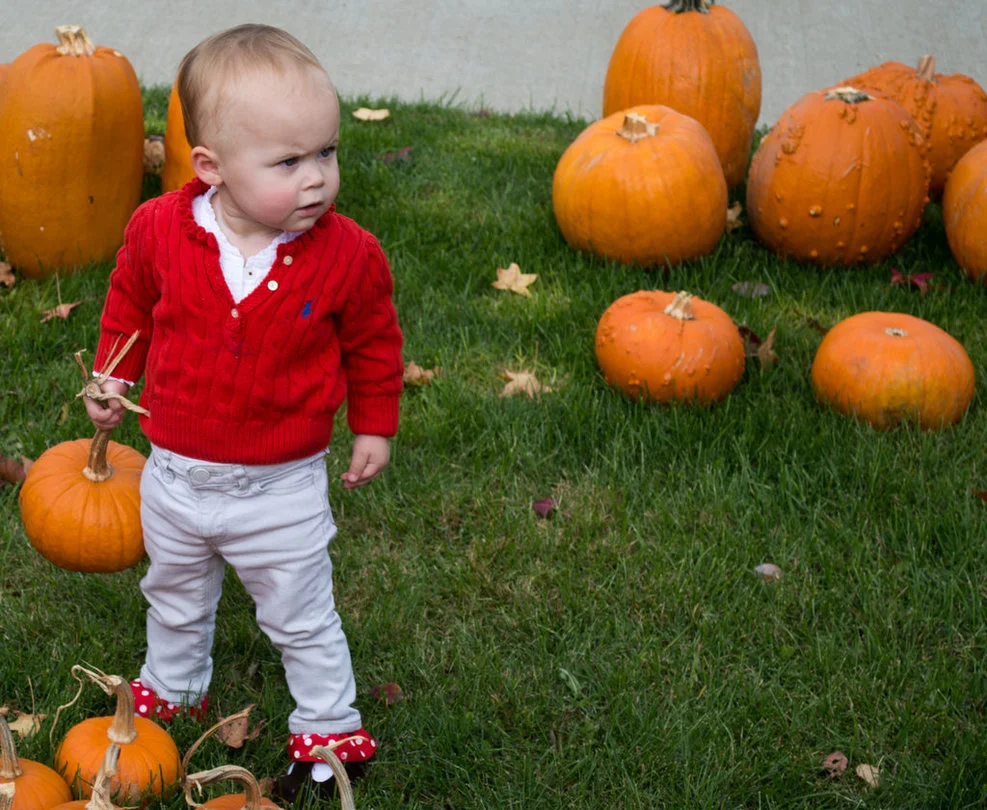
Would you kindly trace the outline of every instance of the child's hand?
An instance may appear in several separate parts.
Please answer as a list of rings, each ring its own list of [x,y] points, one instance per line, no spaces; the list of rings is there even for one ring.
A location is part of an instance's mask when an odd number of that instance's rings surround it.
[[[120,424],[126,409],[118,400],[108,400],[104,403],[83,396],[87,413],[96,427],[103,430],[111,430]],[[112,380],[108,380],[100,386],[103,392],[119,394],[125,396],[131,387],[125,383]]]
[[[351,489],[362,486],[377,477],[389,462],[390,452],[389,439],[379,436],[362,434],[355,437],[349,470],[341,474],[340,478],[344,483],[344,488]]]

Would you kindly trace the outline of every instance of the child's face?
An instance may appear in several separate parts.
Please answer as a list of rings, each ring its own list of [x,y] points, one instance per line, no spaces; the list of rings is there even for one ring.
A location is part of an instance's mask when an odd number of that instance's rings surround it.
[[[338,193],[340,180],[336,153],[339,129],[339,108],[335,91],[327,76],[316,68],[292,68],[283,75],[259,71],[240,80],[232,97],[219,112],[214,139],[224,216],[236,219],[239,226],[257,233],[308,230],[329,208]]]

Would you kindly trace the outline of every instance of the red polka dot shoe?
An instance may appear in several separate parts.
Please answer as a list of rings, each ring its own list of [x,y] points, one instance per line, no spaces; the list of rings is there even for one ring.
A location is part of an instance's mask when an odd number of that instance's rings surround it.
[[[362,728],[353,732],[324,735],[310,734],[294,734],[289,737],[288,750],[291,763],[286,772],[274,780],[271,791],[272,797],[285,803],[293,803],[303,791],[313,792],[321,800],[333,799],[337,796],[336,782],[328,765],[319,758],[309,753],[314,746],[327,746],[331,743],[342,742],[332,750],[342,763],[351,782],[355,782],[365,774],[368,761],[376,754],[377,742]]]
[[[203,697],[198,705],[192,706],[167,701],[157,696],[154,690],[142,683],[138,678],[130,682],[135,701],[135,715],[158,721],[165,724],[170,723],[178,716],[186,716],[200,721],[205,719],[208,707],[208,696]]]

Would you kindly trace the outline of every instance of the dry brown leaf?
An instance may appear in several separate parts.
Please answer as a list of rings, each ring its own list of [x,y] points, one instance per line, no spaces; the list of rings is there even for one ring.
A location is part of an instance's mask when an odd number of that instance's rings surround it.
[[[72,309],[85,302],[83,301],[78,301],[67,304],[60,304],[54,308],[42,312],[41,323],[45,323],[55,318],[67,319]]]
[[[508,268],[497,268],[497,281],[492,282],[492,286],[495,288],[516,293],[521,295],[530,296],[530,292],[527,288],[538,278],[537,274],[525,274],[521,273],[518,263],[511,263]]]
[[[431,369],[424,369],[412,360],[406,364],[403,375],[403,381],[405,385],[416,386],[422,386],[430,384],[434,378],[440,374],[441,370],[438,366]]]
[[[880,786],[880,769],[876,766],[868,764],[861,764],[856,767],[855,771],[856,775],[866,783],[871,788],[876,788]]]
[[[10,709],[6,706],[0,706],[0,716],[5,718],[9,715]]]
[[[499,395],[501,397],[525,394],[531,399],[538,394],[552,392],[551,388],[539,382],[534,373],[526,370],[518,372],[512,372],[505,369],[504,374],[500,375],[501,379],[508,380],[507,384]]]
[[[391,705],[404,699],[402,687],[399,684],[392,682],[373,686],[370,691],[372,696],[379,700],[383,700],[387,705]]]
[[[16,278],[13,273],[10,264],[6,262],[0,262],[0,284],[2,284],[9,288],[13,286],[16,282]]]
[[[17,720],[7,723],[11,731],[17,733],[22,739],[33,736],[40,728],[42,721],[48,716],[44,714],[36,714],[22,713],[18,714]]]
[[[34,461],[28,457],[21,455],[21,464],[24,470],[25,474],[30,470],[33,465]]]
[[[261,720],[251,731],[249,727],[249,717],[244,715],[217,729],[215,736],[229,747],[234,748],[241,748],[245,741],[255,739],[259,736],[260,730],[265,721]],[[221,717],[219,723],[225,719]]]
[[[726,231],[729,233],[743,226],[740,220],[740,216],[743,210],[742,204],[738,201],[727,208]]]
[[[27,471],[23,463],[19,463],[10,458],[0,455],[0,483],[7,483],[16,484],[24,481],[25,477]]]
[[[777,363],[778,357],[773,348],[775,333],[775,329],[772,329],[768,336],[757,348],[757,355],[762,370],[767,370]]]
[[[776,581],[781,579],[783,575],[782,569],[778,566],[772,563],[763,563],[755,566],[755,572],[763,581]]]
[[[389,110],[385,108],[378,109],[366,108],[361,107],[353,111],[352,116],[360,121],[369,122],[385,120],[390,116]]]
[[[143,166],[144,172],[150,174],[160,174],[165,161],[165,150],[163,139],[159,136],[153,136],[144,139]]]
[[[848,759],[841,751],[834,751],[823,759],[822,764],[823,769],[826,771],[829,778],[839,778],[846,770],[848,766]]]

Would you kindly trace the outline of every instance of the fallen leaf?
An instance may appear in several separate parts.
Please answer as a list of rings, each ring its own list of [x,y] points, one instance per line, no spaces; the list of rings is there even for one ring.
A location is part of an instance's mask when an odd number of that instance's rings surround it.
[[[67,421],[69,417],[69,409],[70,411],[69,403],[65,402],[61,407],[57,423],[59,426],[64,425]]]
[[[516,293],[521,295],[530,296],[530,292],[527,288],[538,278],[537,274],[522,274],[517,263],[511,263],[508,268],[497,268],[497,281],[491,283],[494,288]]]
[[[534,398],[538,394],[552,392],[551,388],[539,382],[534,373],[526,370],[518,372],[512,372],[505,369],[504,374],[500,375],[501,379],[508,380],[507,384],[499,395],[501,397],[525,394],[530,398]]]
[[[750,357],[756,356],[758,348],[762,343],[761,338],[751,329],[745,325],[740,325],[738,329],[744,341],[745,347],[745,356]]]
[[[532,503],[532,508],[540,517],[545,518],[549,517],[553,512],[557,510],[558,505],[554,498],[549,497],[537,500]]]
[[[770,563],[761,563],[754,568],[755,572],[763,581],[776,581],[781,579],[783,575],[782,569],[777,565]]]
[[[425,369],[421,367],[413,361],[409,361],[405,367],[403,375],[403,381],[405,385],[418,386],[422,386],[430,384],[434,378],[440,374],[441,370],[438,366],[431,369]]]
[[[808,315],[805,319],[805,324],[822,335],[826,335],[830,329],[816,319]]]
[[[410,160],[411,153],[414,147],[410,146],[405,146],[393,152],[386,153],[380,156],[380,158],[384,163],[389,164],[396,162]]]
[[[768,336],[757,348],[757,354],[761,369],[765,370],[769,369],[778,362],[778,357],[773,348],[775,333],[775,329],[772,329]]]
[[[383,700],[387,705],[391,705],[404,699],[403,691],[399,684],[392,682],[373,686],[370,691],[371,695],[379,700]]]
[[[21,465],[23,466],[25,474],[30,471],[30,470],[33,465],[34,461],[28,457],[21,455]]]
[[[729,233],[743,226],[743,224],[740,220],[740,216],[743,210],[742,204],[737,201],[727,208],[726,228],[726,232]]]
[[[823,759],[822,766],[827,773],[828,778],[839,778],[846,770],[848,766],[848,759],[841,751],[834,751]]]
[[[150,174],[160,174],[165,161],[165,149],[163,139],[159,136],[153,136],[144,139],[143,164],[144,172]]]
[[[0,454],[0,483],[7,483],[16,484],[25,481],[26,470],[23,463],[19,463]]]
[[[258,783],[262,796],[271,796],[275,781],[273,777],[263,777],[258,782]]]
[[[2,284],[9,288],[13,286],[16,282],[16,278],[11,269],[11,265],[6,262],[0,262],[0,284]]]
[[[250,731],[248,714],[244,713],[242,717],[238,717],[227,724],[219,727],[215,732],[215,736],[229,747],[234,748],[241,748],[245,741],[255,739],[259,736],[260,730],[264,724],[264,720],[259,721],[254,728]],[[219,722],[223,722],[224,718],[220,717]]]
[[[879,777],[880,769],[876,766],[868,764],[861,764],[856,767],[855,772],[857,776],[865,782],[872,788],[876,788],[880,786],[880,782]]]
[[[765,297],[770,295],[771,290],[769,286],[761,282],[743,281],[734,284],[731,288],[733,292],[739,295],[750,298]]]
[[[41,723],[48,715],[40,714],[19,713],[17,719],[7,724],[11,731],[17,733],[22,739],[33,736],[40,729]]]
[[[891,285],[902,284],[909,286],[914,286],[920,290],[920,295],[923,296],[928,292],[929,286],[929,282],[935,275],[935,273],[921,273],[904,275],[896,269],[892,269]]]
[[[982,501],[987,502],[987,490],[980,490],[974,489],[971,490],[972,494],[981,499]]]
[[[390,116],[389,110],[385,108],[378,109],[366,108],[361,107],[353,111],[352,116],[360,121],[369,122],[385,120]]]
[[[54,308],[42,312],[41,323],[45,323],[55,318],[67,319],[72,309],[85,302],[83,301],[78,301],[67,304],[60,304]]]

